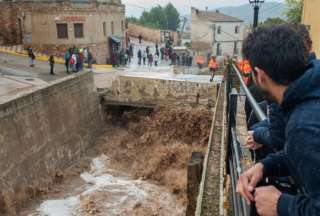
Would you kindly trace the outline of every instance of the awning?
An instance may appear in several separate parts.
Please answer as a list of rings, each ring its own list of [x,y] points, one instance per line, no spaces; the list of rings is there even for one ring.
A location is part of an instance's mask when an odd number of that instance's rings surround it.
[[[109,37],[110,39],[111,40],[116,43],[121,43],[121,41],[122,41],[120,37],[115,36],[111,36]]]

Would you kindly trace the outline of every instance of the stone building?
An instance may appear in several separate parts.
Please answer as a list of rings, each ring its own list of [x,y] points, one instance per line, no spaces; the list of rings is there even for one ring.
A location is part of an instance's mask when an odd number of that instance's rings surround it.
[[[54,0],[50,1],[46,0],[0,0],[1,13],[0,14],[0,36],[5,44],[19,44],[23,43],[26,46],[31,46],[36,50],[43,52],[53,52],[57,55],[62,55],[66,48],[74,46],[81,48],[87,47],[92,51],[97,63],[106,63],[114,49],[119,48],[125,44],[125,7],[120,0]]]
[[[241,55],[241,50],[245,27],[243,21],[237,18],[233,17],[223,14],[218,11],[202,11],[195,8],[191,8],[191,34],[192,48],[199,54],[206,55],[204,54],[210,55],[221,56],[226,54],[230,56],[237,56]]]
[[[308,26],[310,31],[310,33],[313,43],[313,50],[317,55],[319,58],[320,54],[320,17],[319,13],[320,9],[320,1],[318,0],[304,0],[303,3],[304,4],[303,8],[302,23]]]

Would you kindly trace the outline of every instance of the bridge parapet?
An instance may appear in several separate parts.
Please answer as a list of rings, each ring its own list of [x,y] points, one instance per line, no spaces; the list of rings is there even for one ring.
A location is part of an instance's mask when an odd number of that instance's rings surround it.
[[[201,106],[210,108],[214,107],[217,100],[218,87],[220,86],[222,80],[221,76],[217,77],[215,82],[209,83],[209,78],[205,81],[190,80],[178,78],[176,79],[143,77],[136,76],[119,76],[112,84],[111,88],[101,90],[100,94],[107,104],[120,105],[126,105],[142,107],[149,107],[166,105],[189,106]]]

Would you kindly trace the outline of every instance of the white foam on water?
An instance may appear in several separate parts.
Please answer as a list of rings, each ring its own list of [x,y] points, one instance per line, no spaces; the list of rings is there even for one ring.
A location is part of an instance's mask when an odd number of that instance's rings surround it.
[[[70,197],[65,199],[57,200],[51,200],[43,202],[38,210],[39,211],[41,215],[50,216],[73,216],[78,215],[76,208],[76,207],[80,202],[79,197],[77,196],[73,197]]]
[[[85,190],[78,194],[63,199],[53,200],[48,200],[42,203],[38,209],[36,214],[32,214],[30,215],[51,216],[68,216],[81,215],[81,209],[83,208],[80,197],[83,197],[98,193],[108,193],[108,199],[104,201],[103,206],[108,209],[110,214],[119,214],[122,212],[132,209],[135,205],[148,197],[149,192],[154,190],[154,186],[146,182],[139,180],[135,180],[125,175],[114,175],[115,171],[109,168],[108,169],[109,160],[107,156],[101,154],[101,156],[92,160],[91,164],[91,168],[89,172],[83,172],[80,176],[86,183]]]

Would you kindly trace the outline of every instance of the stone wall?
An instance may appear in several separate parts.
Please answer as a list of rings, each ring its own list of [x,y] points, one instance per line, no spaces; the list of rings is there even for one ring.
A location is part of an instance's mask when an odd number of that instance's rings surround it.
[[[217,90],[217,85],[210,83],[201,83],[178,80],[162,79],[138,77],[126,76],[121,76],[112,83],[112,88],[107,90],[102,94],[106,102],[112,104],[120,104],[147,107],[166,105],[187,106],[193,106],[214,107],[216,102]]]
[[[21,30],[20,32],[18,17],[19,19],[19,8],[14,6],[11,4],[0,2],[1,11],[0,16],[0,37],[4,45],[5,44],[18,44],[22,43]]]
[[[150,41],[156,43],[160,43],[161,41],[161,30],[159,29],[155,29],[146,27],[132,23],[128,23],[128,29],[127,29],[129,37],[135,37],[137,38],[140,34],[143,38],[143,40]],[[177,44],[178,40],[179,40],[177,32],[170,31],[170,34],[173,36],[175,44]]]
[[[0,104],[0,215],[15,215],[15,209],[21,207],[21,201],[26,200],[36,194],[37,189],[44,188],[51,184],[57,170],[66,168],[73,162],[77,161],[86,148],[94,144],[96,138],[99,136],[103,117],[98,98],[93,81],[93,75],[88,73],[77,74],[55,81],[44,87],[38,87],[10,98]]]

